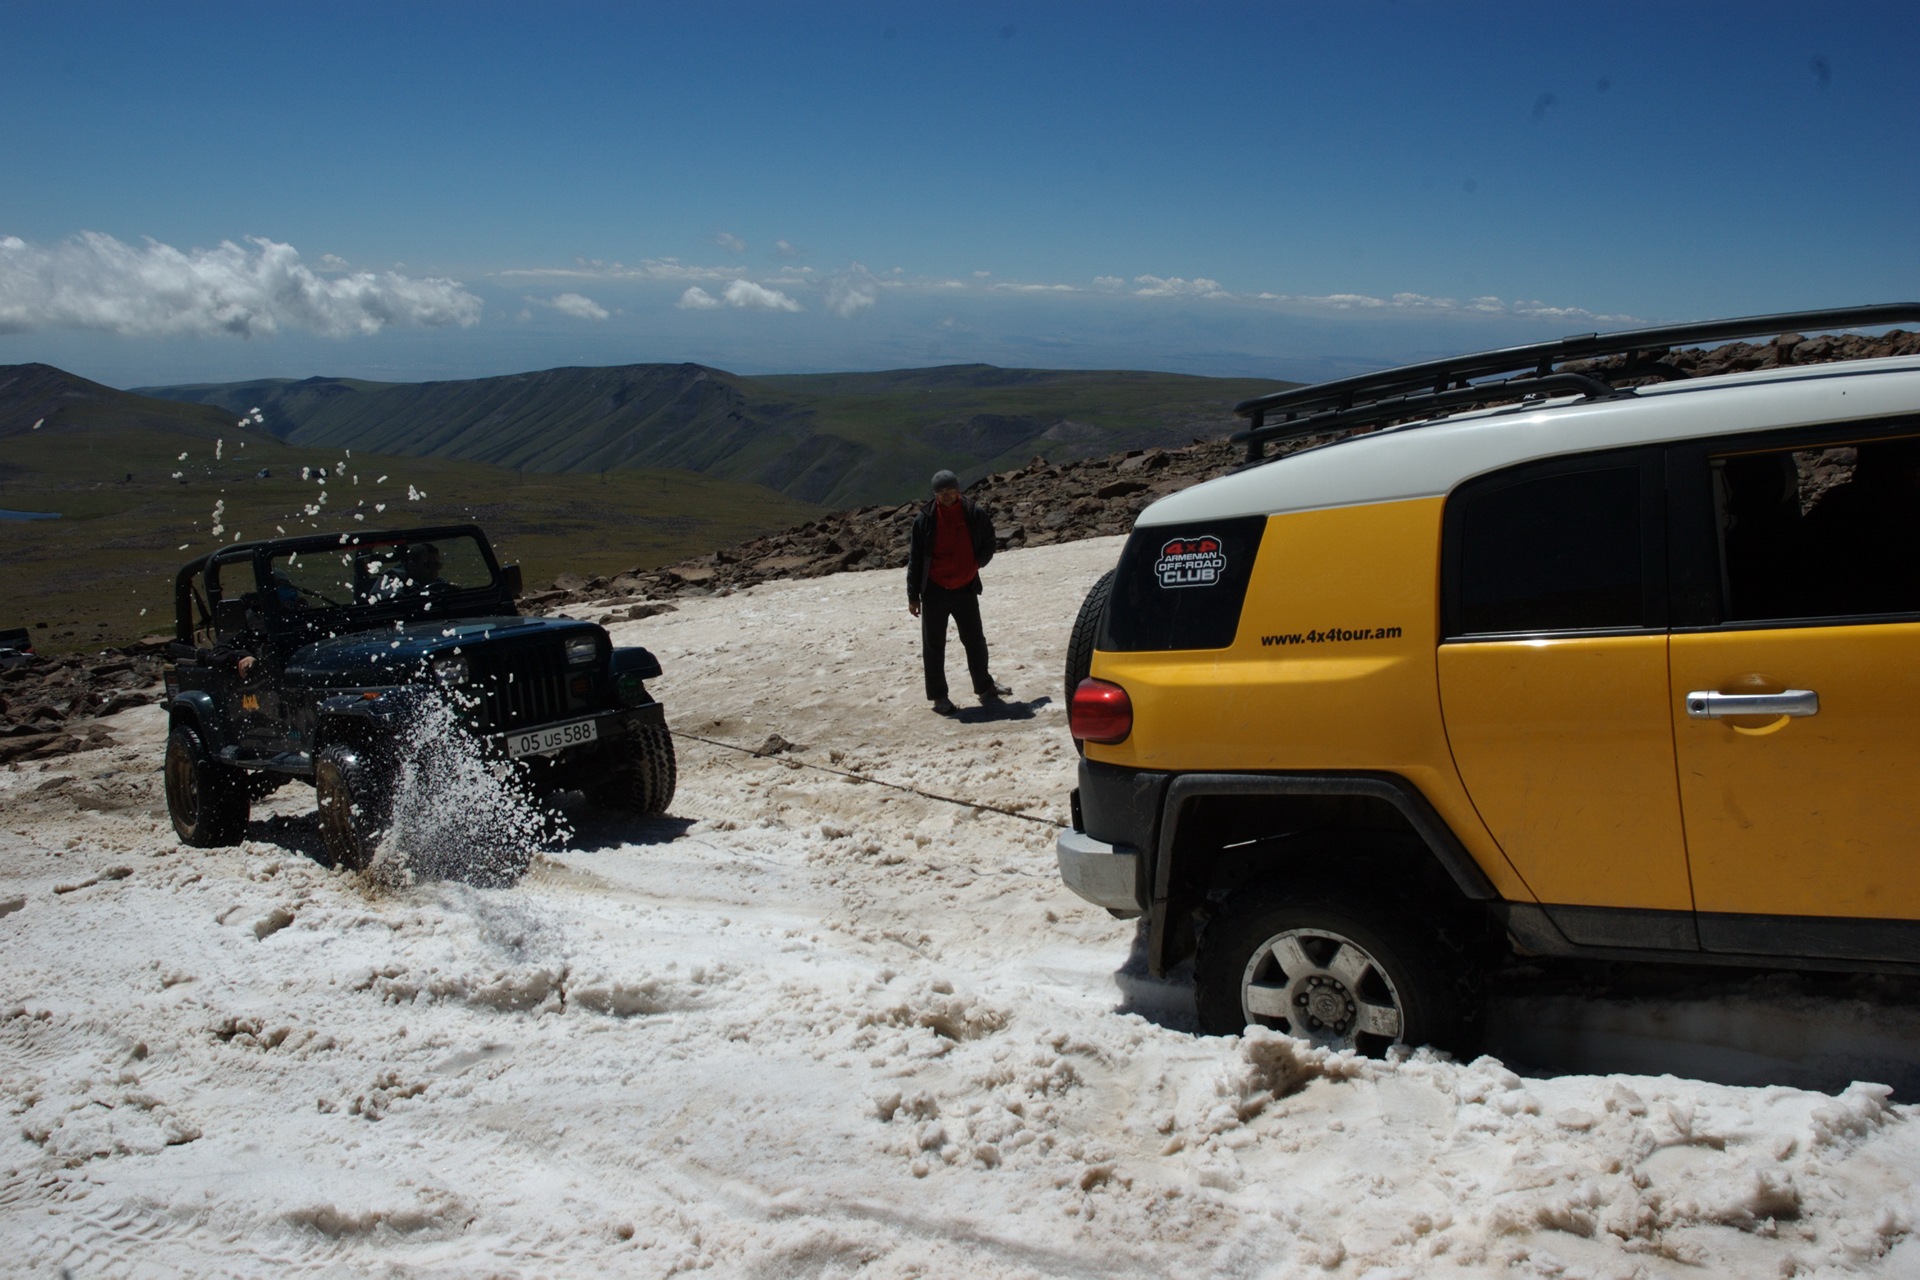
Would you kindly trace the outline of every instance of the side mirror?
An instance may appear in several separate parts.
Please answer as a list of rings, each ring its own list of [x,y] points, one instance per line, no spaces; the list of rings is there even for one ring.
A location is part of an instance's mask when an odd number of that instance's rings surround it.
[[[517,599],[523,594],[522,567],[516,563],[502,566],[502,578],[508,594],[510,598]]]

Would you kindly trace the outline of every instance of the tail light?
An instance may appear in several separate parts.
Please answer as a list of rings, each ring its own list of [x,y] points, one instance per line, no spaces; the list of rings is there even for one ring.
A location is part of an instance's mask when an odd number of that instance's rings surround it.
[[[1082,680],[1075,690],[1069,709],[1070,729],[1074,739],[1101,744],[1116,744],[1125,740],[1131,732],[1133,714],[1129,696],[1121,686],[1106,681],[1088,678]]]

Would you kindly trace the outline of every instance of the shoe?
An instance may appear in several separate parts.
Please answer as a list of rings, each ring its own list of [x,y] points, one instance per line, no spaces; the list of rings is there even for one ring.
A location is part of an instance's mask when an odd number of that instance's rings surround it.
[[[983,702],[990,699],[996,701],[1011,695],[1012,689],[1008,686],[995,681],[990,684],[989,690],[980,692]]]
[[[957,714],[955,705],[948,697],[941,697],[933,702],[932,709],[937,715],[950,716]]]

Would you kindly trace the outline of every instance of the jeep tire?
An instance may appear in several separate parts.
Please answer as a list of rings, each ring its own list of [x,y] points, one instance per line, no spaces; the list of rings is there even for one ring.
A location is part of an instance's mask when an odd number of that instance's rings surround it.
[[[165,794],[172,823],[182,842],[195,847],[221,847],[239,843],[251,811],[245,777],[240,771],[211,757],[197,728],[178,723],[169,734],[164,757]]]
[[[389,784],[367,750],[347,743],[332,743],[320,750],[315,766],[315,784],[322,838],[329,863],[352,870],[364,870],[370,865],[390,821],[392,800]]]
[[[1465,968],[1429,927],[1391,901],[1331,891],[1305,890],[1299,896],[1255,895],[1229,902],[1205,929],[1195,959],[1196,1006],[1203,1032],[1236,1035],[1251,1023],[1275,1029],[1330,1049],[1354,1049],[1377,1057],[1392,1045],[1430,1045],[1468,1052],[1467,1029],[1473,1020]]]
[[[661,725],[645,725],[626,743],[625,752],[593,794],[595,800],[605,805],[649,817],[664,814],[673,799],[677,783],[677,766],[673,741],[667,729]]]

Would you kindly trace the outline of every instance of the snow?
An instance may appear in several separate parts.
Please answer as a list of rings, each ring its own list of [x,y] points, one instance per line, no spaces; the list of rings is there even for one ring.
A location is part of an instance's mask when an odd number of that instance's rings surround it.
[[[1051,848],[1074,775],[1057,674],[1071,613],[1118,547],[1108,539],[1004,554],[987,570],[987,633],[1016,701],[1004,718],[934,718],[921,697],[916,636],[898,571],[772,584],[614,628],[616,639],[654,648],[682,766],[672,817],[640,823],[577,805],[568,838],[510,889],[323,870],[309,789],[295,785],[258,804],[244,846],[197,852],[173,840],[159,788],[162,712],[140,707],[110,722],[120,746],[0,774],[0,1094],[11,1122],[0,1161],[0,1248],[18,1274],[98,1276],[385,1274],[400,1276],[1051,1276],[1614,1277],[1920,1274],[1920,1133],[1911,1104],[1919,1027],[1908,986],[1871,979],[1661,977],[1639,992],[1520,989],[1495,1004],[1492,1055],[1464,1064],[1422,1052],[1390,1062],[1332,1055],[1271,1034],[1211,1039],[1190,1033],[1190,991],[1139,975],[1133,933],[1060,885]],[[478,811],[480,779],[442,769],[444,810]],[[797,747],[752,756],[774,734]]]

